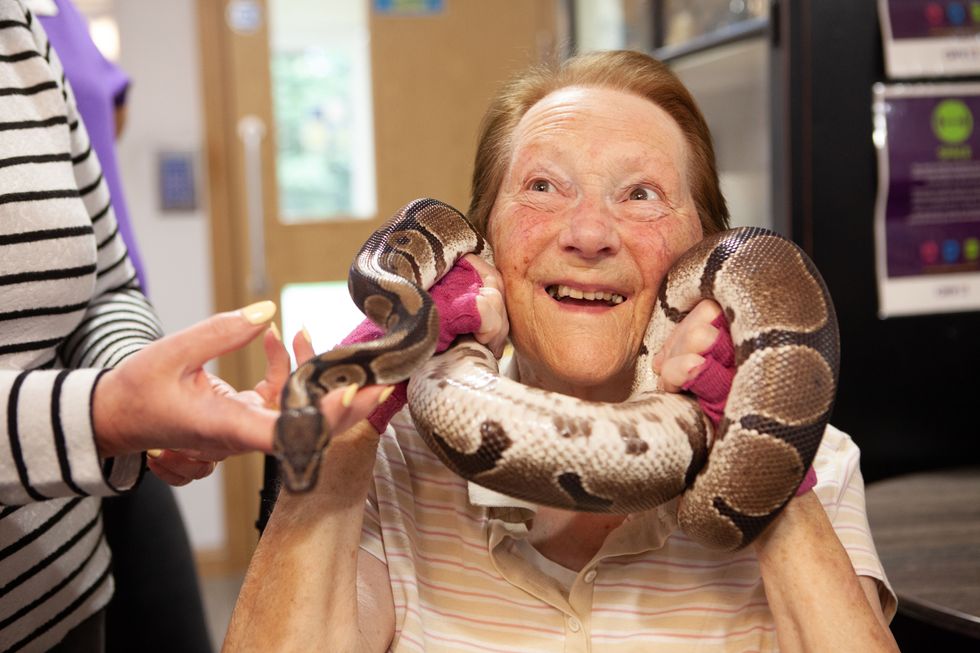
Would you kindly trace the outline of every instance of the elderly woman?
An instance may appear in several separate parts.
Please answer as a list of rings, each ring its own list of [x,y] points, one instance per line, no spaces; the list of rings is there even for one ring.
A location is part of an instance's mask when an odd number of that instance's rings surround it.
[[[314,494],[282,496],[253,560],[225,643],[228,650],[433,651],[483,651],[896,650],[886,623],[896,607],[866,526],[857,449],[846,435],[830,427],[814,463],[819,485],[798,495],[750,548],[733,554],[702,549],[677,529],[676,501],[637,515],[580,514],[526,504],[467,484],[447,470],[425,447],[405,412],[386,429],[363,422],[332,439]],[[639,53],[617,52],[578,57],[555,69],[533,71],[505,87],[488,111],[478,149],[469,217],[493,244],[499,276],[484,269],[484,282],[503,291],[514,353],[507,372],[522,383],[594,401],[620,402],[629,395],[636,359],[664,274],[684,251],[728,222],[707,127],[689,94],[665,66]],[[715,340],[718,306],[705,302],[681,324],[656,360],[667,390],[675,390],[700,374],[706,360],[698,354]],[[322,406],[337,430],[370,411],[380,393],[371,387],[353,399],[330,393]],[[481,316],[492,315],[492,302],[482,302]],[[479,340],[493,344],[493,335],[479,333]]]

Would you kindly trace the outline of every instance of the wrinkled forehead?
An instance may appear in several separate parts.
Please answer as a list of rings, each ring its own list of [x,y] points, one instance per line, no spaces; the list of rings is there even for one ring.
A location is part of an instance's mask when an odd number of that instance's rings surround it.
[[[637,149],[661,154],[671,161],[679,171],[687,171],[688,151],[687,142],[677,122],[660,106],[641,96],[624,91],[602,87],[572,86],[554,91],[535,103],[519,120],[510,137],[509,159],[511,166],[516,156],[530,148],[565,144],[569,148],[581,148],[593,144],[601,145],[604,140],[614,137],[635,142]]]

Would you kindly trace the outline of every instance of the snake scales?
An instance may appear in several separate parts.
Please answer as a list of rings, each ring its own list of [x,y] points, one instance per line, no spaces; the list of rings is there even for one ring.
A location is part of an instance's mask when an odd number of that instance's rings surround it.
[[[425,290],[445,274],[460,256],[472,252],[491,258],[486,242],[455,209],[434,200],[415,200],[371,236],[353,262],[348,284],[352,297],[365,314],[387,331],[380,340],[335,348],[301,365],[289,379],[282,393],[282,414],[277,425],[276,448],[288,489],[301,491],[312,487],[329,434],[317,407],[320,396],[340,386],[396,383],[409,377],[409,409],[421,436],[448,467],[465,478],[508,495],[553,507],[596,512],[633,512],[653,508],[679,496],[678,522],[686,534],[706,546],[734,551],[750,543],[793,496],[818,448],[835,397],[839,360],[839,338],[834,310],[824,282],[808,258],[794,243],[764,229],[741,228],[706,237],[677,261],[664,283],[638,359],[633,394],[620,404],[590,402],[522,385],[499,375],[493,354],[470,338],[461,338],[447,352],[433,357],[440,325],[435,307]],[[723,417],[716,434],[692,396],[659,392],[651,361],[674,325],[705,297],[719,302],[727,316],[736,350],[736,372]]]

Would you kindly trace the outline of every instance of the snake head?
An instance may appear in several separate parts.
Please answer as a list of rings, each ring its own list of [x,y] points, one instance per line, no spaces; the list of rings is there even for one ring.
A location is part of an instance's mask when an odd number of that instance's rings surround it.
[[[322,453],[329,439],[322,414],[313,405],[304,407],[283,410],[277,421],[274,448],[275,454],[280,461],[286,487],[291,492],[307,492],[316,484]]]

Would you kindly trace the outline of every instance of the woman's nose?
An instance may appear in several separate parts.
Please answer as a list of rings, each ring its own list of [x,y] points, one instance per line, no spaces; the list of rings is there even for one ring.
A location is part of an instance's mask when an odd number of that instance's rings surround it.
[[[615,254],[622,247],[616,219],[608,208],[600,201],[583,201],[568,212],[566,221],[559,236],[558,245],[565,251],[587,259],[600,258]]]

